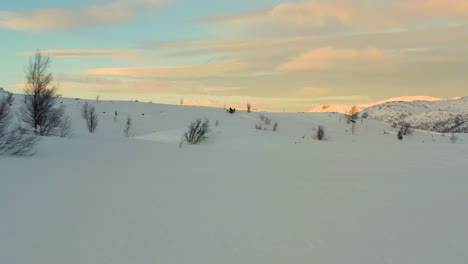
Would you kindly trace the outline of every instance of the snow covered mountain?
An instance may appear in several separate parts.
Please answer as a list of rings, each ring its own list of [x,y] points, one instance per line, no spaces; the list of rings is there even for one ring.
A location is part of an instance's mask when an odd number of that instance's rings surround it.
[[[428,101],[396,102],[390,102],[373,106],[363,110],[363,113],[367,113],[369,118],[382,121],[389,123],[396,123],[405,122],[411,124],[412,127],[424,130],[428,130],[443,133],[468,133],[468,97],[450,100]]]
[[[367,108],[377,105],[384,104],[390,102],[400,102],[423,101],[435,101],[446,100],[441,98],[426,96],[402,96],[404,97],[399,97],[387,99],[371,103],[363,104],[358,104],[356,105],[360,111]],[[347,113],[354,105],[321,105],[310,110],[307,112],[313,112],[317,113],[324,112]]]
[[[419,129],[433,131],[443,133],[468,133],[468,97],[462,98],[445,99],[425,96],[415,96],[411,97],[398,97],[380,101],[373,103],[357,105],[362,114],[367,113],[369,118],[397,125],[404,122],[408,123],[413,127]],[[328,112],[347,113],[351,109],[352,105],[332,105],[328,106],[321,106],[313,109],[309,112]]]

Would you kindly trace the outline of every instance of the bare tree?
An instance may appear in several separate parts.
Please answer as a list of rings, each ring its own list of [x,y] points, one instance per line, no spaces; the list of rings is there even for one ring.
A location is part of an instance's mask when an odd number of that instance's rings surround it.
[[[98,115],[98,114],[96,111],[94,106],[90,106],[89,109],[88,115],[86,119],[87,126],[88,130],[90,133],[94,133],[98,125],[99,120]]]
[[[20,111],[20,117],[23,122],[33,130],[34,134],[43,136],[58,135],[60,134],[60,126],[65,119],[65,106],[58,106],[56,100],[58,97],[56,86],[50,86],[54,76],[47,72],[50,65],[50,57],[44,56],[38,50],[30,60],[28,68],[26,70],[26,76],[27,82],[25,90],[24,105]]]
[[[124,134],[126,137],[130,137],[132,133],[131,132],[133,124],[132,118],[129,116],[128,116],[126,124],[124,130]]]
[[[323,141],[329,139],[326,136],[325,130],[323,126],[319,125],[317,128],[317,129],[314,136],[312,137],[316,140]]]
[[[85,119],[87,126],[88,130],[90,133],[94,133],[98,125],[98,115],[95,109],[96,108],[87,102],[82,106],[81,111],[81,116]]]
[[[38,141],[38,138],[35,136],[27,135],[23,133],[21,127],[10,128],[11,126],[12,117],[10,111],[10,107],[7,99],[1,99],[0,102],[0,154],[24,156],[25,155],[32,155],[33,148]]]
[[[13,103],[15,99],[13,95],[13,93],[9,92],[7,92],[7,95],[6,100],[10,107],[11,106],[12,106]]]
[[[87,119],[89,114],[89,110],[90,106],[88,102],[87,102],[82,106],[81,111],[81,115],[85,120]]]
[[[11,120],[12,118],[10,114],[10,109],[9,105],[5,99],[4,98],[0,98],[0,138],[4,139],[6,137],[7,131],[10,125]]]
[[[400,130],[398,131],[401,131],[402,135],[406,136],[407,135],[412,135],[414,133],[414,129],[412,127],[410,123],[403,121],[402,120],[399,124],[400,126]]]
[[[277,131],[279,124],[278,126],[278,122],[275,122],[272,129],[275,133]]]
[[[190,144],[196,144],[205,139],[207,133],[210,132],[210,128],[209,121],[208,119],[201,119],[201,118],[194,121],[189,125],[188,130],[184,135],[186,141]]]
[[[352,106],[350,110],[346,113],[347,118],[347,122],[355,123],[359,116],[359,108],[355,105],[356,106]]]

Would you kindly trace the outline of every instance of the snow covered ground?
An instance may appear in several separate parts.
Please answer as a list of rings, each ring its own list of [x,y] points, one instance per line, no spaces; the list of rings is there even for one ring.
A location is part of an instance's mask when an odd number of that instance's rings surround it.
[[[451,144],[448,137],[420,130],[398,142],[395,129],[382,122],[367,120],[357,123],[354,136],[341,114],[293,113],[267,113],[279,126],[278,132],[255,130],[260,114],[239,112],[231,116],[221,109],[128,102],[93,102],[101,116],[96,134],[89,134],[79,112],[83,100],[63,99],[73,123],[73,136],[69,138],[42,138],[34,157],[0,157],[0,263],[19,264],[76,264],[223,263],[276,263],[435,264],[468,262],[468,135],[460,135],[456,144]],[[206,141],[198,145],[179,145],[182,134],[190,122],[199,117],[209,117],[213,129]],[[317,125],[324,125],[329,141],[315,141],[311,137]],[[134,137],[126,138],[122,135],[127,115],[134,119]],[[118,111],[118,121],[114,122],[114,111]]]

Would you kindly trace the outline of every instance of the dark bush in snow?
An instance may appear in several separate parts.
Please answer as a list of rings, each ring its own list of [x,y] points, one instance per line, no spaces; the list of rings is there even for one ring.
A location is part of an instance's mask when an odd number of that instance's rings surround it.
[[[7,155],[19,155],[17,156],[31,155],[34,147],[38,140],[39,139],[35,136],[28,135],[24,133],[24,130],[19,127],[11,128],[12,117],[10,111],[10,107],[7,99],[0,99],[0,155],[6,154]]]
[[[397,134],[398,141],[399,139],[400,141],[403,140],[403,134],[401,130],[402,129],[400,129]]]
[[[210,127],[209,120],[205,118],[204,120],[200,118],[194,121],[189,125],[188,130],[184,135],[186,141],[190,144],[196,144],[206,138],[206,134],[210,131]]]
[[[261,115],[259,117],[262,122],[267,126],[269,126],[271,124],[272,120],[271,118],[263,114],[259,114]]]
[[[275,133],[277,131],[278,127],[279,126],[277,122],[275,122],[272,129]]]
[[[402,120],[399,124],[400,126],[400,130],[403,136],[410,135],[412,135],[414,131],[414,129],[412,128],[410,123],[403,121]]]
[[[88,116],[86,117],[86,121],[88,130],[90,133],[94,133],[97,128],[99,120],[98,115],[98,114],[96,111],[94,106],[91,106],[89,109]]]
[[[317,129],[313,137],[315,140],[324,141],[322,140],[327,140],[327,139],[324,127],[320,125],[317,128]]]
[[[132,135],[132,132],[131,132],[133,124],[132,118],[129,116],[128,116],[126,124],[124,130],[124,136],[129,137]]]
[[[8,106],[12,106],[13,103],[15,99],[13,93],[7,92],[6,102],[10,105]]]
[[[90,133],[94,133],[98,125],[99,120],[98,119],[98,115],[96,111],[95,107],[86,102],[82,107],[81,110],[81,116],[85,119],[88,130]],[[115,120],[116,116],[114,116]]]

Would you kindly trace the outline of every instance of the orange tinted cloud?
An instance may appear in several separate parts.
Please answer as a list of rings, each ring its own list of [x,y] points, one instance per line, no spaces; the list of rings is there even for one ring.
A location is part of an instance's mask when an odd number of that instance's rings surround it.
[[[172,67],[143,67],[121,68],[103,68],[87,70],[83,72],[83,74],[90,75],[115,76],[137,78],[193,78],[227,74],[235,73],[243,71],[249,68],[248,64],[244,62],[234,61],[230,61],[226,62],[220,62]]]
[[[332,91],[332,89],[326,88],[314,88],[308,87],[306,88],[302,88],[298,90],[297,89],[296,95],[302,97],[311,97],[324,96],[330,94]]]
[[[337,21],[345,25],[350,24],[355,14],[354,10],[352,6],[344,3],[330,2],[303,1],[298,3],[283,3],[276,6],[269,10],[245,14],[213,18],[207,20],[210,22],[227,22],[241,24],[273,24],[281,27],[296,28],[306,28],[322,26],[329,22]]]
[[[354,1],[338,0],[304,0],[295,2],[282,3],[267,10],[255,12],[238,14],[229,16],[215,17],[205,19],[205,21],[214,25],[221,23],[227,25],[240,26],[242,30],[258,32],[264,32],[254,29],[269,29],[268,33],[291,33],[291,31],[306,32],[310,32],[317,31],[322,33],[333,32],[341,32],[344,30],[369,30],[383,29],[401,26],[407,21],[400,16],[398,6],[394,1],[376,1],[358,0]]]
[[[298,56],[292,59],[288,62],[278,67],[278,70],[283,71],[296,71],[314,69],[321,69],[328,68],[337,62],[360,61],[380,61],[389,59],[395,56],[391,52],[375,48],[359,49],[338,49],[331,47],[327,47],[314,50],[311,51]]]
[[[408,11],[410,11],[417,16],[427,16],[437,18],[457,18],[468,17],[468,1],[460,0],[414,0],[401,6]]]
[[[61,30],[81,27],[101,25],[106,25],[125,22],[135,19],[140,12],[159,8],[165,3],[161,0],[120,0],[102,4],[94,4],[79,9],[71,8],[57,8],[39,9],[26,12],[0,12],[0,27],[16,30],[31,30],[35,31],[48,30]]]

